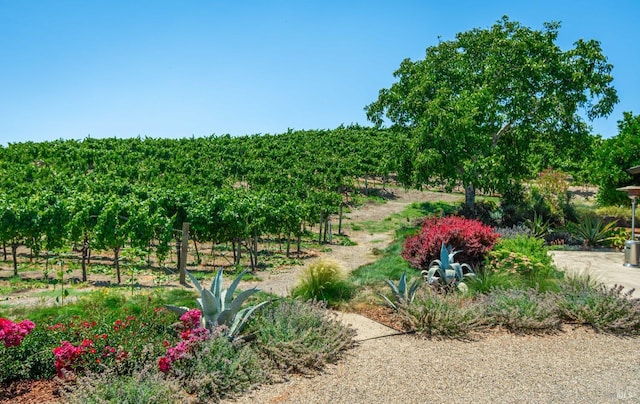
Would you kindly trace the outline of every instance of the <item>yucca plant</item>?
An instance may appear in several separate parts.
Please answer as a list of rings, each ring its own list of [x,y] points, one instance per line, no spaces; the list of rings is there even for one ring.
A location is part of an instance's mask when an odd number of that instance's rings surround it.
[[[436,259],[431,262],[428,270],[421,271],[425,281],[435,289],[442,292],[447,293],[457,289],[466,292],[467,288],[463,281],[464,277],[474,276],[475,274],[471,266],[465,263],[455,263],[454,256],[460,251],[454,251],[443,243],[441,246],[440,259]]]
[[[256,287],[243,291],[234,298],[233,295],[244,274],[248,271],[244,271],[237,276],[228,289],[222,289],[222,269],[220,269],[212,282],[210,289],[203,288],[197,279],[190,272],[186,272],[190,279],[202,296],[196,300],[202,311],[202,316],[203,326],[211,331],[214,327],[221,326],[226,327],[225,334],[231,339],[235,338],[246,323],[255,310],[267,303],[267,301],[245,308],[241,310],[242,305],[248,297],[259,291]],[[166,305],[166,307],[180,316],[188,311],[189,308],[170,305]]]
[[[398,305],[407,304],[412,302],[415,296],[416,291],[420,285],[420,281],[418,278],[407,288],[406,271],[404,271],[400,278],[398,285],[394,284],[390,279],[386,281],[390,287],[393,295],[394,301],[391,301],[386,295],[379,293],[379,294],[386,302],[390,307],[397,311],[398,309]]]
[[[584,245],[590,247],[595,247],[603,244],[615,236],[615,226],[617,225],[617,221],[606,223],[600,219],[589,216],[585,216],[579,223],[569,222],[566,229],[574,235],[583,240]]]

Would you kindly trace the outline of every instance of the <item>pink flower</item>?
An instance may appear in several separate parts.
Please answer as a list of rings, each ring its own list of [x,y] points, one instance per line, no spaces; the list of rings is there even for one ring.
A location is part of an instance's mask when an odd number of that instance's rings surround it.
[[[201,310],[196,309],[192,309],[183,314],[180,319],[186,327],[192,329],[200,326],[201,324],[202,314]]]
[[[56,372],[59,377],[64,377],[64,371],[70,371],[72,367],[76,361],[85,351],[83,346],[75,346],[67,341],[63,341],[61,345],[53,349],[54,356],[56,360],[55,364]]]
[[[15,323],[12,321],[4,318],[0,318],[0,341],[4,341],[5,347],[19,346],[23,339],[35,328],[35,324],[30,320],[24,320],[19,323]]]

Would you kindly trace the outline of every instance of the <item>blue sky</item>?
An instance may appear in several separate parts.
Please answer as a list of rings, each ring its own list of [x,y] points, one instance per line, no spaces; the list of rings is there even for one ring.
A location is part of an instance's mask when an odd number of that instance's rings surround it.
[[[0,0],[0,146],[15,142],[112,137],[183,137],[231,134],[281,133],[291,129],[329,129],[354,123],[368,125],[363,107],[376,99],[378,91],[394,83],[392,75],[404,58],[421,59],[427,47],[438,43],[438,36],[447,41],[457,33],[477,27],[489,27],[503,15],[539,30],[544,21],[561,21],[559,44],[566,50],[579,38],[599,40],[614,69],[613,73],[620,100],[611,117],[593,122],[594,132],[609,137],[617,134],[617,123],[625,110],[640,114],[640,31],[636,24],[640,16],[640,4],[637,0],[585,1],[402,1],[245,1],[202,1]]]

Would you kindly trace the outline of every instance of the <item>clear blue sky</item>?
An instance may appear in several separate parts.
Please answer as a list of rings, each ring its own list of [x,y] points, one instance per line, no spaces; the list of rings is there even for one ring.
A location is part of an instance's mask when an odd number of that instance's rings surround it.
[[[566,50],[579,38],[599,40],[614,69],[613,74],[620,101],[610,118],[593,122],[594,132],[609,137],[617,134],[617,122],[626,110],[640,115],[640,0],[580,1],[492,1],[347,1],[289,1],[93,0],[0,0],[0,146],[13,142],[112,137],[183,137],[228,134],[282,133],[289,129],[329,129],[353,123],[368,124],[363,107],[376,99],[379,90],[395,82],[392,75],[404,58],[421,59],[427,47],[438,43],[438,36],[452,40],[455,34],[476,27],[489,27],[503,15],[539,30],[544,21],[561,21],[559,44]]]

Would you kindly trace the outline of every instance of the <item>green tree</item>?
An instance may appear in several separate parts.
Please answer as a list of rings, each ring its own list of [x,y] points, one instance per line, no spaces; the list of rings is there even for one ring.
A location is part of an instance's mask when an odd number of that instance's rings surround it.
[[[460,183],[464,186],[468,208],[474,205],[476,191],[505,191],[515,182],[532,175],[531,157],[535,156],[540,145],[552,145],[556,153],[563,153],[575,143],[583,144],[582,139],[589,136],[583,115],[590,120],[610,114],[618,98],[612,85],[611,66],[603,54],[598,41],[577,40],[573,48],[563,52],[556,43],[560,23],[544,23],[544,30],[534,30],[504,17],[488,29],[475,29],[457,34],[455,40],[443,41],[426,49],[425,60],[412,61],[406,58],[394,74],[399,80],[388,89],[380,90],[378,99],[365,108],[369,120],[380,126],[387,120],[407,133],[409,150],[413,154],[409,165],[405,159],[399,166],[411,172],[400,174],[410,185],[443,184],[449,189]]]
[[[591,169],[593,180],[599,187],[597,199],[599,205],[629,205],[629,200],[626,194],[617,190],[617,188],[633,184],[633,178],[626,170],[634,166],[640,165],[640,115],[635,116],[630,112],[625,112],[622,120],[618,122],[619,134],[612,138],[604,140],[596,151]]]

